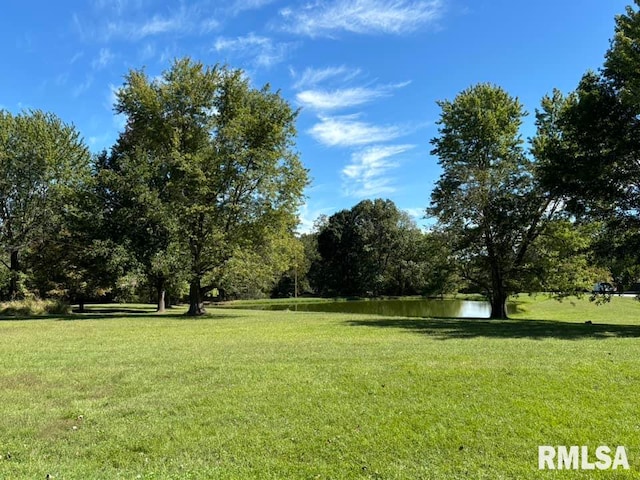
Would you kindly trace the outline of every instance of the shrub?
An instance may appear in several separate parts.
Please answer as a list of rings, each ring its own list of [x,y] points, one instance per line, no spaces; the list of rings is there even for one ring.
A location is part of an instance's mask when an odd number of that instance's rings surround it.
[[[0,303],[0,316],[25,316],[40,315],[55,314],[57,315],[70,313],[70,306],[66,303],[60,300],[56,300],[52,299],[44,300],[32,298],[28,298],[23,300],[17,300]]]

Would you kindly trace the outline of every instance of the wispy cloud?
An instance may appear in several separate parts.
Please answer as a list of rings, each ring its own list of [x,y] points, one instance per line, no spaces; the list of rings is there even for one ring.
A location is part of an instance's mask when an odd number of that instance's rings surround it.
[[[443,10],[443,0],[334,0],[330,2],[320,2],[297,9],[287,8],[280,12],[285,21],[284,29],[292,33],[313,37],[322,36],[330,36],[335,32],[344,31],[361,34],[405,34],[434,23],[441,17]]]
[[[390,96],[393,90],[407,85],[407,83],[396,85],[372,87],[358,87],[333,90],[306,90],[297,94],[296,99],[302,105],[316,110],[325,111],[334,110],[356,106],[368,103],[380,98]]]
[[[89,136],[88,139],[89,146],[94,150],[102,148],[107,148],[104,146],[108,145],[113,136],[111,132],[106,132],[108,133],[103,133],[99,135]]]
[[[256,67],[270,67],[283,61],[292,47],[292,44],[286,43],[275,43],[271,38],[260,36],[250,33],[250,35],[232,38],[219,37],[214,44],[214,50],[217,52],[229,52],[234,55],[243,58],[249,59]]]
[[[112,111],[118,99],[118,94],[121,88],[111,83],[108,86],[108,92],[106,96],[106,102],[105,107]]]
[[[300,74],[294,71],[290,72],[295,80],[293,87],[295,89],[311,88],[325,81],[338,78],[343,82],[353,79],[361,73],[360,69],[355,69],[344,66],[335,66],[318,69],[312,68],[307,68]]]
[[[203,35],[209,33],[219,28],[220,24],[218,20],[205,4],[180,2],[180,7],[173,9],[164,8],[162,12],[152,12],[153,3],[142,0],[118,0],[112,4],[102,0],[97,0],[94,4],[94,19],[82,18],[76,13],[72,17],[74,25],[80,36],[86,40],[99,40],[108,42],[114,40],[137,41],[158,36],[172,34],[184,34]]]
[[[152,58],[156,55],[156,47],[154,43],[146,43],[139,49],[138,54],[141,60],[144,61],[148,60]]]
[[[94,0],[93,3],[94,8],[101,10],[107,10],[115,13],[121,15],[128,11],[142,8],[145,4],[145,0]]]
[[[316,223],[321,215],[327,215],[334,211],[335,207],[324,207],[320,208],[317,206],[311,206],[308,202],[299,207],[298,214],[299,224],[297,229],[298,233],[304,234],[313,232],[316,228]]]
[[[114,60],[115,56],[110,50],[109,48],[102,48],[99,53],[97,57],[92,61],[92,66],[95,70],[99,70],[104,68],[110,64]]]
[[[245,11],[258,9],[270,4],[276,0],[234,0],[228,8],[227,11],[233,15],[236,15]]]
[[[84,53],[85,52],[77,52],[77,53],[73,55],[73,57],[69,60],[69,64],[73,65],[75,63],[81,58],[83,57]]]
[[[109,38],[114,37],[122,37],[133,40],[137,40],[152,36],[168,33],[183,31],[186,28],[191,28],[184,17],[182,12],[178,14],[170,17],[166,17],[159,15],[155,15],[149,19],[141,23],[129,22],[110,22],[107,26],[107,35]]]
[[[200,24],[200,32],[204,34],[213,32],[220,29],[221,25],[220,21],[214,18],[204,19]]]
[[[357,115],[332,116],[320,116],[320,122],[313,126],[308,132],[314,138],[321,143],[327,146],[350,147],[390,141],[403,135],[403,130],[397,126],[377,126],[359,120]]]
[[[94,80],[93,75],[90,74],[86,76],[84,81],[76,86],[72,91],[73,98],[74,97],[78,97],[88,90],[92,85]]]
[[[106,109],[113,112],[113,124],[115,128],[119,131],[123,130],[126,124],[127,118],[125,114],[116,114],[114,108],[118,99],[118,92],[121,87],[116,86],[112,84],[108,84],[108,91],[106,95],[104,104]]]
[[[416,207],[414,208],[405,208],[403,209],[413,220],[417,222],[424,221],[426,214],[426,208],[424,207]]]
[[[400,163],[390,159],[413,148],[413,145],[401,145],[389,146],[375,145],[353,153],[351,157],[351,163],[342,170],[344,182],[345,195],[361,198],[393,193],[395,189],[390,171],[398,167]]]

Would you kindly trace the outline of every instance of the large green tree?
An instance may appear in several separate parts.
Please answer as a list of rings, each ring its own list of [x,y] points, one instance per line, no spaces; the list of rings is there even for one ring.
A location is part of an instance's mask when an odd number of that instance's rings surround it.
[[[20,294],[20,280],[22,272],[21,255],[59,228],[62,215],[71,208],[75,191],[83,188],[90,174],[91,156],[75,128],[63,122],[53,114],[36,111],[13,115],[6,111],[0,111],[0,246],[8,258],[8,262],[1,262],[10,271],[9,298]]]
[[[525,153],[519,127],[525,114],[521,103],[499,87],[488,84],[478,84],[463,91],[452,101],[447,100],[438,102],[442,110],[439,122],[439,135],[431,141],[434,147],[432,154],[437,156],[443,172],[432,193],[431,203],[428,213],[437,218],[439,230],[448,237],[452,248],[451,261],[456,264],[463,279],[489,298],[491,305],[491,318],[507,318],[506,301],[509,295],[527,288],[524,280],[529,280],[535,264],[535,248],[540,236],[557,213],[559,201],[538,187],[535,176],[535,164]]]
[[[556,93],[546,99],[541,113],[551,132],[548,142],[541,146],[541,178],[548,189],[563,197],[568,209],[581,219],[602,222],[603,231],[597,257],[602,262],[608,264],[619,281],[629,283],[637,281],[637,266],[640,261],[640,149],[640,13],[637,8],[640,4],[636,1],[636,8],[628,6],[625,13],[616,17],[615,32],[605,59],[604,66],[600,73],[588,72],[583,76],[575,91],[566,96]]]
[[[296,113],[282,97],[267,86],[260,89],[252,88],[245,74],[241,71],[218,66],[208,67],[188,59],[177,60],[160,78],[151,79],[142,71],[131,71],[118,93],[116,111],[127,116],[125,133],[129,161],[147,166],[154,171],[151,187],[147,189],[166,221],[170,240],[187,264],[190,287],[190,315],[204,313],[203,297],[222,281],[228,264],[238,252],[250,252],[260,247],[266,238],[284,232],[291,236],[297,220],[296,214],[308,176],[294,150]]]

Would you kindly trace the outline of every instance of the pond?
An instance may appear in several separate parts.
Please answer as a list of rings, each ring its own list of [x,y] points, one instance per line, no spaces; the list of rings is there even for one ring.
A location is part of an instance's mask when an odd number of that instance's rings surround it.
[[[449,318],[490,318],[490,304],[485,301],[481,301],[454,299],[392,299],[390,300],[364,300],[306,303],[276,303],[243,307],[239,306],[236,308],[243,308],[269,310],[282,310],[320,312],[353,313],[387,316],[422,317]],[[512,309],[508,307],[508,312],[513,314]]]

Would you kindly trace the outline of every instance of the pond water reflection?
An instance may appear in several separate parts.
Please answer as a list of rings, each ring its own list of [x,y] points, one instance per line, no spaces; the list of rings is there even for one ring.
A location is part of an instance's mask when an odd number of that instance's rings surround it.
[[[490,306],[489,302],[455,299],[392,299],[390,300],[368,300],[340,301],[320,303],[304,303],[292,304],[282,303],[254,306],[244,308],[272,310],[280,310],[369,314],[387,316],[422,317],[449,318],[490,318]]]

